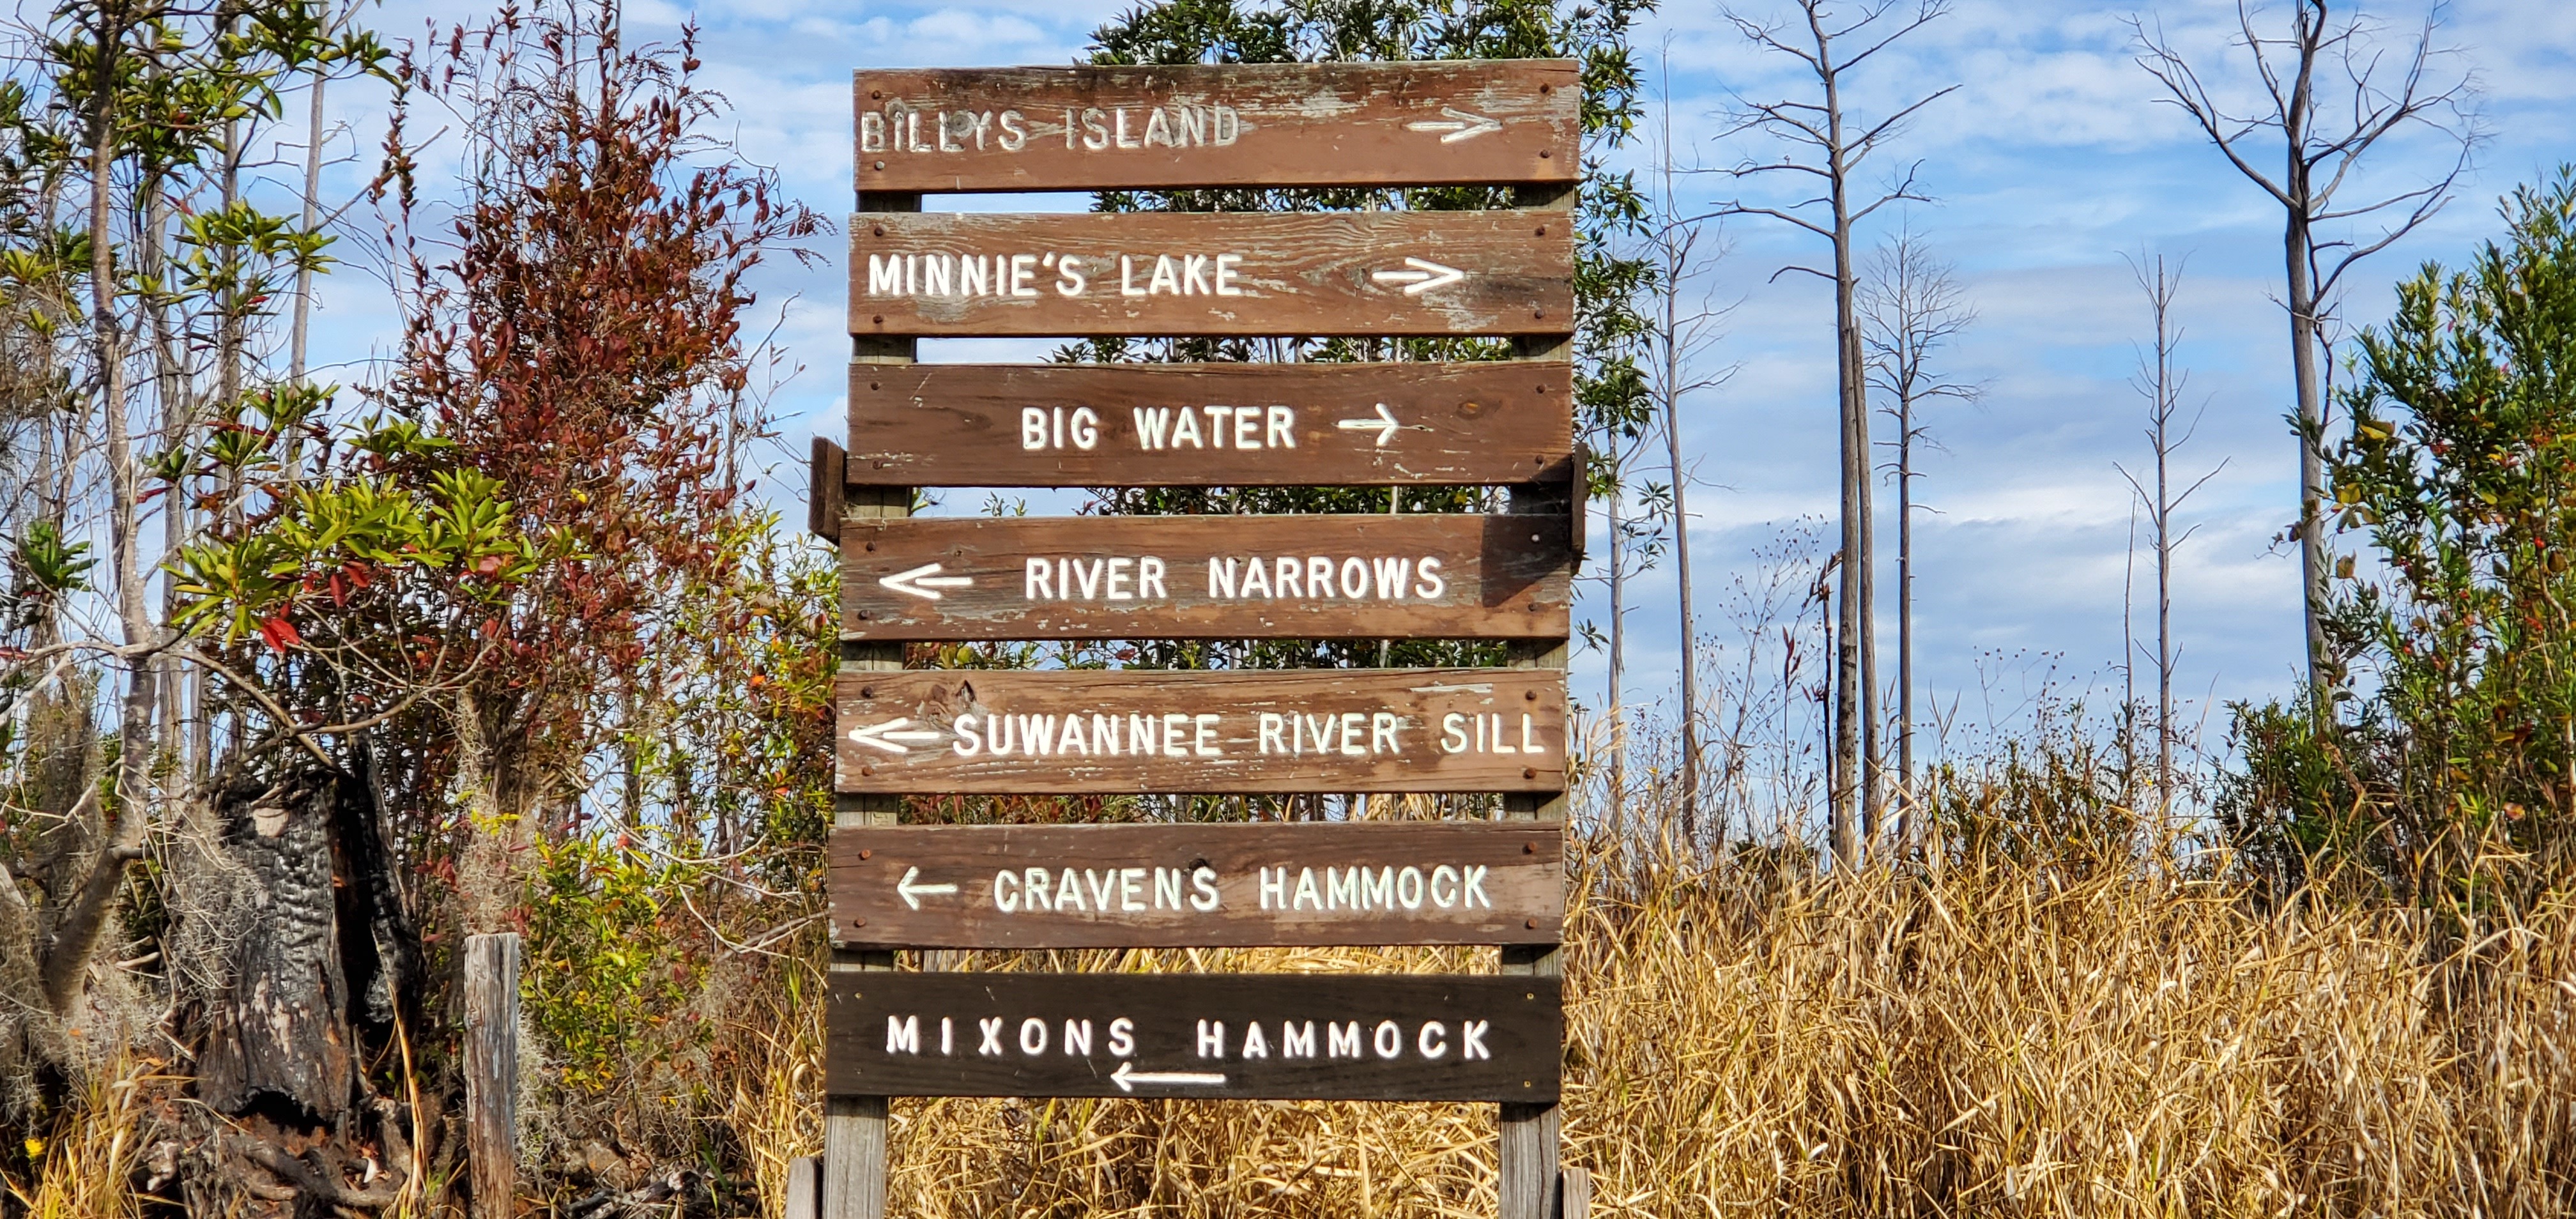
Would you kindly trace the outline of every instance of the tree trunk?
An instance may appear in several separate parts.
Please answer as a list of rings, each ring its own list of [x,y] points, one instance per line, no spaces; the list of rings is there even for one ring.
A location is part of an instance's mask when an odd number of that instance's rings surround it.
[[[409,1113],[372,1093],[363,1065],[395,1045],[397,1022],[416,1008],[423,964],[367,767],[354,774],[307,767],[269,784],[245,781],[219,794],[214,808],[216,860],[202,861],[181,917],[190,921],[173,945],[215,953],[211,962],[175,961],[174,979],[213,973],[222,983],[197,1009],[198,1097],[225,1121],[209,1133],[197,1159],[223,1168],[191,1193],[208,1206],[250,1205],[291,1191],[296,1215],[382,1208],[408,1175]],[[219,868],[235,880],[227,887],[201,879]],[[262,1188],[244,1188],[258,1173],[274,1180]]]
[[[1679,364],[1676,293],[1665,292],[1663,420],[1672,485],[1678,608],[1680,616],[1680,765],[1681,809],[1685,835],[1695,851],[1698,843],[1699,755],[1695,645],[1696,639],[1688,528],[1686,467],[1683,458],[1678,407]]]
[[[1896,735],[1898,756],[1897,787],[1901,802],[1895,836],[1899,851],[1910,849],[1916,815],[1913,720],[1913,616],[1911,550],[1911,457],[1913,436],[1910,396],[1900,395],[1898,403],[1899,442],[1898,463],[1898,509],[1899,679],[1897,695]]]

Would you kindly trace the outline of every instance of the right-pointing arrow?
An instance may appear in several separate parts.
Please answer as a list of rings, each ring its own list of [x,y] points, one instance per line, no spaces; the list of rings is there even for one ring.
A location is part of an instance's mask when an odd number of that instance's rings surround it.
[[[1376,418],[1339,419],[1336,425],[1338,429],[1358,431],[1374,430],[1378,433],[1375,440],[1376,447],[1385,447],[1402,425],[1385,403],[1377,403],[1376,408]]]
[[[1441,133],[1441,142],[1445,144],[1462,141],[1500,130],[1503,124],[1498,120],[1444,106],[1442,112],[1443,120],[1417,120],[1406,125],[1407,130],[1426,133]]]
[[[1122,1061],[1110,1078],[1124,1091],[1132,1093],[1137,1085],[1154,1086],[1187,1086],[1220,1087],[1226,1083],[1226,1076],[1220,1073],[1176,1072],[1143,1072],[1134,1070],[1132,1062]]]
[[[1407,256],[1404,269],[1389,269],[1374,271],[1370,278],[1380,284],[1403,285],[1404,295],[1413,296],[1461,281],[1466,275],[1465,271],[1423,259]]]

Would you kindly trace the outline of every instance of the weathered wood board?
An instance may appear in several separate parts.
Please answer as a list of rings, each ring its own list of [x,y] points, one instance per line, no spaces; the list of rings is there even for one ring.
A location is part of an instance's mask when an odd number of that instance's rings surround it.
[[[1453,821],[863,827],[832,830],[829,869],[833,941],[848,947],[1043,948],[1557,943],[1562,933],[1561,824]]]
[[[1562,333],[1572,330],[1573,227],[1570,212],[1491,210],[1442,212],[1012,214],[862,213],[851,218],[850,332],[855,335],[974,337],[1214,335],[1509,335]]]
[[[911,486],[1157,486],[1486,485],[1564,481],[1570,474],[1572,371],[1563,361],[1471,363],[1088,365],[853,365],[850,371],[847,477],[853,482]]]
[[[1566,785],[1565,684],[1562,670],[1424,668],[1379,670],[1211,671],[913,671],[842,675],[836,682],[838,791],[885,794],[1024,793],[1557,792]]]
[[[1229,186],[1350,186],[1570,182],[1579,175],[1580,78],[1572,60],[860,70],[854,79],[859,192],[1014,192]]]
[[[1337,514],[1333,515],[1010,518],[915,518],[850,522],[842,533],[844,625],[850,637],[882,641],[1119,638],[1562,638],[1570,622],[1570,521],[1553,515]]]
[[[826,1076],[832,1093],[899,1096],[976,1096],[1551,1101],[1558,1097],[1562,1019],[1559,980],[1553,977],[1270,974],[883,973],[835,973]]]

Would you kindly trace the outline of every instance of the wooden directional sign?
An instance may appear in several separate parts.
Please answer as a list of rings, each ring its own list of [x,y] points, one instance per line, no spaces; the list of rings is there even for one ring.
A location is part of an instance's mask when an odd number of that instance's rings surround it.
[[[858,189],[863,192],[1044,191],[1221,186],[1422,185],[1574,181],[1579,173],[1580,71],[1572,60],[1090,67],[860,71],[855,78]]]
[[[1566,480],[1570,470],[1572,374],[1567,362],[1085,365],[854,365],[850,371],[848,477],[852,482],[915,486],[1278,486],[1529,483]]]
[[[846,827],[831,834],[829,883],[834,942],[852,946],[1050,948],[1206,946],[1556,943],[1564,917],[1560,825],[1500,822],[1312,822],[1247,824]]]
[[[845,622],[853,634],[876,641],[1093,638],[1562,637],[1568,630],[1570,522],[1564,517],[1448,514],[1018,518],[919,518],[853,522],[842,533]]]
[[[865,213],[851,219],[850,331],[855,335],[929,336],[1383,335],[1548,334],[1572,331],[1573,218],[1564,211],[1489,210],[1440,212],[1019,214]]]
[[[1558,1097],[1562,1022],[1558,978],[1531,976],[1171,975],[875,972],[835,974],[827,1075],[834,1094],[1499,1101],[1548,1104]]]
[[[838,791],[888,794],[1169,792],[1194,793],[1561,791],[1566,761],[1564,674],[1557,670],[1424,668],[1387,670],[1207,671],[915,671],[841,675],[836,685]]]

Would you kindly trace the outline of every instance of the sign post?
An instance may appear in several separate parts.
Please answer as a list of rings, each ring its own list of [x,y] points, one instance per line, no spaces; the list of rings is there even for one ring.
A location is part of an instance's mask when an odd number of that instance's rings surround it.
[[[1571,60],[860,71],[854,81],[859,209],[851,224],[848,448],[817,441],[815,527],[842,547],[843,619],[830,880],[833,956],[821,1210],[830,1219],[882,1219],[889,1096],[1472,1100],[1499,1104],[1502,1219],[1557,1219],[1563,801],[1570,747],[1563,668],[1582,521],[1570,361],[1581,79]],[[959,640],[1441,638],[1506,640],[1513,667],[1278,671],[905,671],[907,645]],[[1502,793],[1505,821],[1007,826],[898,826],[906,795],[1128,793]],[[1508,514],[909,519],[916,486],[1509,486]],[[895,950],[1500,944],[1503,972],[1485,976],[893,973]],[[917,363],[922,337],[1479,336],[1511,340],[1512,361],[1386,364],[1000,365]],[[1050,214],[922,213],[923,192],[1509,185],[1514,207],[1479,211]]]

